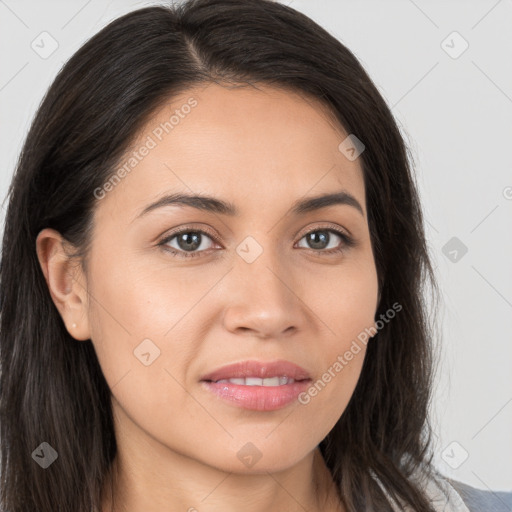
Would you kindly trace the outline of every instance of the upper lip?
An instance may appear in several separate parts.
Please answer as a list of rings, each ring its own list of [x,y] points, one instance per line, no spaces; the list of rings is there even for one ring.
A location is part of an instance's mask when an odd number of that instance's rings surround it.
[[[285,360],[278,360],[265,362],[248,360],[227,365],[217,369],[200,378],[204,381],[216,381],[224,379],[253,377],[262,378],[269,378],[277,376],[284,376],[292,378],[296,381],[310,379],[309,373],[303,368],[295,364]]]

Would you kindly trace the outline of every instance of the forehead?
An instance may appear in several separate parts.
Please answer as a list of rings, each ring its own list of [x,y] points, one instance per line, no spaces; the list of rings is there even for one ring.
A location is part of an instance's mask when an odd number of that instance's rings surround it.
[[[364,208],[364,182],[359,159],[351,161],[337,148],[348,134],[324,105],[316,100],[296,92],[265,86],[230,87],[211,84],[191,88],[170,99],[151,116],[118,166],[116,172],[122,175],[100,203],[102,211],[122,213],[125,219],[134,218],[149,201],[169,192],[203,193],[224,198],[241,207],[283,206],[296,201],[299,197],[344,189],[358,198]]]

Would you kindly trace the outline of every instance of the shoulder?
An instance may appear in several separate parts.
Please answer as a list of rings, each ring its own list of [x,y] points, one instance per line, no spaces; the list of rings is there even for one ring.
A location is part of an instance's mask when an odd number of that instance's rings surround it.
[[[441,473],[438,469],[431,467],[427,469],[422,467],[413,472],[411,476],[415,483],[423,489],[436,511],[443,512],[512,512],[512,491],[502,491],[484,490],[476,488],[457,480],[451,478]]]
[[[460,496],[470,512],[478,512],[482,511],[489,512],[512,512],[512,492],[486,490],[482,490],[456,480],[446,478],[446,480],[456,491]]]

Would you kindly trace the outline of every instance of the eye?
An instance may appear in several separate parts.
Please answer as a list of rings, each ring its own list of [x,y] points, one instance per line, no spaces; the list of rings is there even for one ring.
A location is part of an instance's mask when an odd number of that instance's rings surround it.
[[[201,253],[211,248],[208,241],[213,242],[213,237],[204,231],[200,230],[183,229],[163,239],[158,245],[163,247],[177,257],[192,257],[197,256]]]
[[[339,253],[355,245],[355,241],[350,236],[338,229],[328,228],[320,228],[307,232],[298,243],[305,239],[306,246],[302,245],[302,248],[310,249],[316,252],[330,254],[335,253]]]
[[[200,229],[193,229],[185,227],[164,238],[158,245],[171,254],[176,257],[185,258],[200,256],[215,246],[215,238],[212,234]],[[307,249],[316,253],[323,255],[327,255],[340,253],[356,245],[355,240],[349,235],[337,228],[326,227],[322,227],[308,232],[302,236],[298,243],[298,247]],[[306,246],[299,244],[305,239]]]

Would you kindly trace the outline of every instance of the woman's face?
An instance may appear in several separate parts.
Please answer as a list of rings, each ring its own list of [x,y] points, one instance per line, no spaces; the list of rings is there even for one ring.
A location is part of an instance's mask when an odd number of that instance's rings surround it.
[[[119,167],[118,178],[97,192],[94,233],[87,277],[89,295],[86,324],[105,376],[112,391],[117,435],[139,450],[182,455],[232,473],[276,471],[292,466],[313,450],[341,417],[359,378],[366,346],[359,342],[357,354],[353,342],[366,329],[373,327],[378,296],[377,277],[367,220],[361,159],[349,159],[338,147],[348,135],[328,117],[321,106],[296,94],[264,86],[259,90],[250,87],[230,89],[213,84],[187,90],[159,111],[149,122]],[[312,198],[342,192],[352,195],[363,210],[347,202],[313,203],[299,210],[294,207]],[[168,201],[147,209],[167,195],[208,195],[201,208]],[[295,364],[305,371],[294,384],[278,377],[292,377],[294,369],[285,365],[268,366],[277,361]],[[255,366],[244,366],[211,375],[223,366],[252,361]],[[232,377],[242,379],[225,383],[204,382]],[[352,246],[333,230],[353,238]],[[219,207],[221,201],[230,205],[235,212]],[[343,357],[351,349],[353,358]],[[264,382],[250,378],[272,378]],[[318,379],[317,392],[311,391]]]

